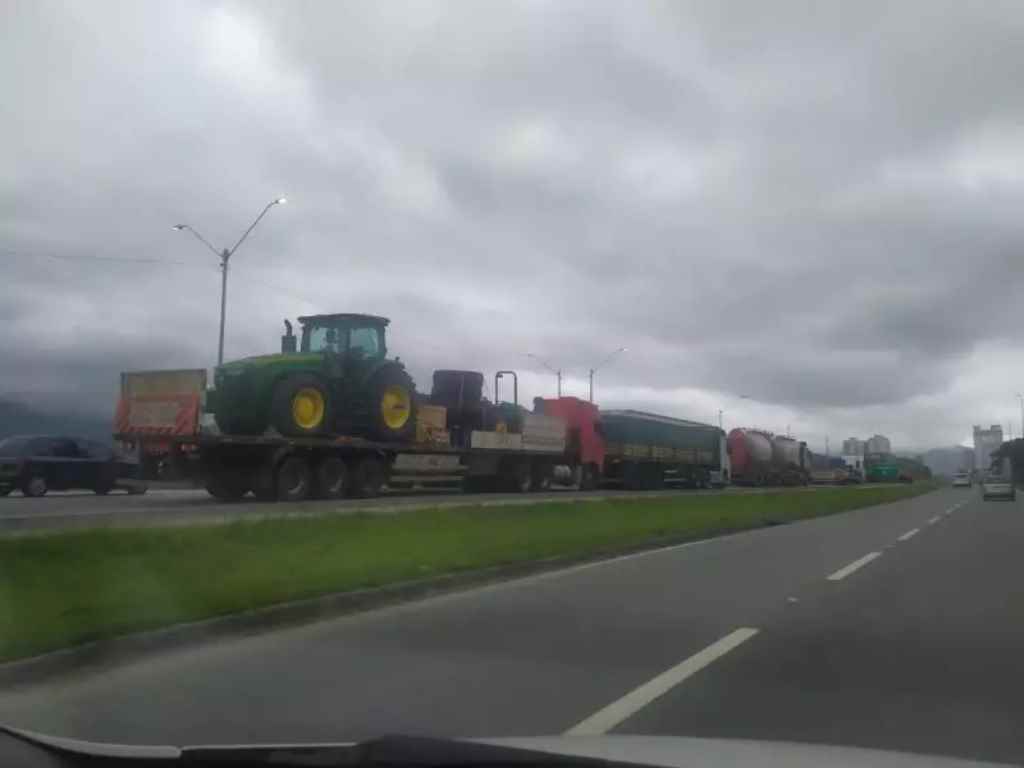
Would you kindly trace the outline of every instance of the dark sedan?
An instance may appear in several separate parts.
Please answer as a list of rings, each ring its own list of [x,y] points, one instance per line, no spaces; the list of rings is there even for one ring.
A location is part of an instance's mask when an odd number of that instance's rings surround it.
[[[17,436],[0,440],[0,496],[5,496],[17,488],[26,496],[41,497],[50,490],[89,489],[102,496],[121,484],[131,492],[145,492],[145,485],[138,481],[139,472],[137,463],[121,458],[109,447],[98,442],[80,438],[41,436]]]

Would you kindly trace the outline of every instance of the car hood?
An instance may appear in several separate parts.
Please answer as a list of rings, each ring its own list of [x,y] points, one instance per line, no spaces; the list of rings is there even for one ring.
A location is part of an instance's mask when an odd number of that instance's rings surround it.
[[[486,743],[567,755],[675,768],[714,768],[729,766],[755,766],[759,768],[857,768],[871,766],[878,768],[912,768],[916,766],[935,766],[947,768],[997,764],[928,755],[860,748],[788,742],[752,740],[622,735],[593,737],[539,737],[519,739],[487,739]]]
[[[753,767],[760,768],[890,768],[996,766],[1001,764],[892,751],[784,742],[683,737],[636,736],[565,736],[453,740],[402,736],[386,737],[358,743],[272,744],[242,746],[134,746],[91,742],[48,736],[0,725],[0,730],[26,745],[34,745],[75,758],[88,756],[127,759],[157,759],[166,766],[211,762],[278,766],[345,766],[349,768],[374,768],[378,766],[432,766],[436,768],[459,768],[495,766],[572,766],[576,768],[598,768],[628,764],[685,768]]]

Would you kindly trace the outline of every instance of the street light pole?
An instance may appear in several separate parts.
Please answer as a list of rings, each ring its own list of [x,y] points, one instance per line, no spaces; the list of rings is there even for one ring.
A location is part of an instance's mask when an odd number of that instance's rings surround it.
[[[589,369],[589,402],[593,403],[593,387],[594,375],[596,371],[607,363],[619,353],[623,353],[629,350],[625,347],[620,347],[611,353],[600,363],[596,366]]]
[[[719,427],[721,431],[724,431],[723,426],[723,415],[724,411],[721,409],[718,410],[718,415]]]
[[[224,342],[226,311],[226,294],[227,286],[228,266],[231,253],[225,248],[221,254],[222,288],[221,292],[220,313],[219,338],[218,343],[218,366],[222,365],[223,361]]]
[[[1020,403],[1021,415],[1021,437],[1024,438],[1024,394],[1018,393],[1017,392],[1016,396]]]
[[[272,207],[286,203],[288,199],[281,197],[269,202],[230,250],[226,248],[220,251],[213,246],[197,231],[188,224],[178,224],[171,227],[177,231],[188,231],[200,241],[220,259],[222,275],[222,284],[220,308],[220,319],[217,366],[223,365],[223,356],[226,314],[226,298],[228,267],[230,258],[262,219]]]
[[[562,372],[561,368],[557,369],[557,370],[540,357],[532,353],[527,353],[527,356],[536,360],[545,368],[553,373],[555,373],[557,378],[557,394],[560,399],[562,395]]]

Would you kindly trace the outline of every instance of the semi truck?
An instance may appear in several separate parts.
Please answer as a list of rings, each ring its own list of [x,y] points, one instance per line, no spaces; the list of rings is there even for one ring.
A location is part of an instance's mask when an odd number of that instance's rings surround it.
[[[213,390],[205,390],[205,370],[125,372],[115,425],[115,439],[140,452],[145,467],[166,477],[189,478],[223,501],[237,500],[251,492],[259,499],[297,501],[309,498],[374,497],[384,488],[413,484],[459,483],[468,491],[506,490],[524,492],[560,485],[591,489],[601,486],[647,489],[676,484],[707,487],[714,473],[721,477],[724,432],[708,425],[634,411],[601,412],[594,404],[572,397],[536,398],[530,410],[520,404],[516,371],[504,370],[494,374],[493,402],[484,397],[482,372],[446,369],[434,371],[430,395],[419,392],[399,361],[385,358],[385,318],[369,315],[339,314],[301,317],[301,342],[287,322],[280,353],[233,361],[215,370]]]

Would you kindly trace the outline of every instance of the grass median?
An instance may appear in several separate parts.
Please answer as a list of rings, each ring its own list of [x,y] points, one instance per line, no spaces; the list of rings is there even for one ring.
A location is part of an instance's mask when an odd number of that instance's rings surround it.
[[[507,506],[428,509],[396,515],[274,519],[192,527],[94,530],[0,539],[0,661],[134,632],[263,607],[281,602],[529,560],[608,553],[658,541],[696,539],[744,529],[826,515],[907,498],[930,490],[932,486],[919,485],[902,487],[842,488],[760,494],[684,495],[659,498]]]

